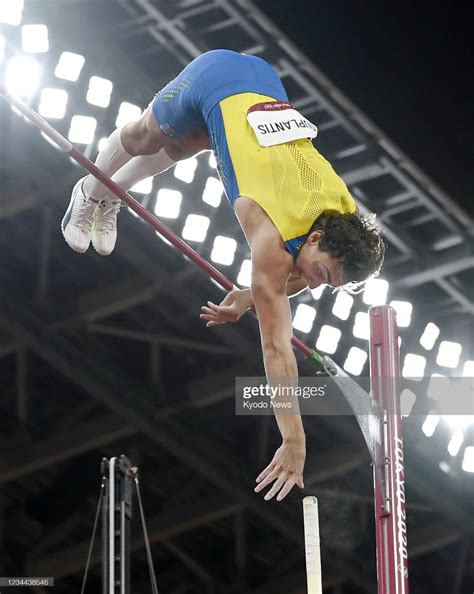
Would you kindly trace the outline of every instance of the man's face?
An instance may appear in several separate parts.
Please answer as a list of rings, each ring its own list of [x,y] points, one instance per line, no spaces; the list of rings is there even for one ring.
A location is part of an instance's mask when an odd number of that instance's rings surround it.
[[[315,231],[308,236],[305,243],[299,253],[294,264],[293,275],[300,276],[306,280],[310,289],[314,289],[321,285],[326,284],[336,287],[343,285],[342,276],[342,266],[338,261],[331,257],[329,253],[320,250],[318,245],[323,235],[323,231]]]

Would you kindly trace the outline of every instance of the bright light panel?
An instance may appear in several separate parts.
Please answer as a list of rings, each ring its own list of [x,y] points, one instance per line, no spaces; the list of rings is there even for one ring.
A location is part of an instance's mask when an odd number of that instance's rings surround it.
[[[397,314],[397,323],[399,327],[408,327],[411,321],[411,316],[413,307],[411,303],[402,301],[391,301],[390,304],[395,310]]]
[[[41,69],[37,61],[32,58],[19,56],[9,60],[6,66],[5,79],[5,84],[10,92],[21,97],[27,97],[33,94],[37,89],[39,85],[41,74]]]
[[[105,108],[109,106],[111,94],[113,88],[113,84],[110,80],[96,76],[90,78],[88,90],[86,97],[87,102],[93,105]]]
[[[131,188],[130,187],[130,191],[143,194],[148,194],[151,192],[153,183],[153,176],[144,179],[138,182]]]
[[[252,268],[250,259],[247,259],[242,262],[241,268],[239,274],[237,278],[237,283],[242,286],[246,287],[250,287],[251,283],[251,272]]]
[[[319,300],[321,297],[327,285],[320,285],[320,286],[314,289],[311,289],[311,293],[313,297],[315,300]]]
[[[323,325],[318,340],[316,344],[316,348],[329,354],[333,354],[337,350],[337,346],[341,336],[341,332],[338,328],[332,327],[328,325]]]
[[[464,456],[462,466],[462,468],[465,472],[474,473],[474,446],[469,446],[465,448]]]
[[[351,309],[354,301],[353,297],[347,293],[343,292],[338,292],[337,296],[335,300],[332,312],[335,316],[343,320],[347,320],[350,314]]]
[[[2,35],[0,35],[0,64],[4,63],[5,53],[6,41],[4,36]]]
[[[389,284],[386,280],[375,278],[369,279],[365,285],[365,288],[363,294],[363,300],[365,304],[372,305],[381,305],[385,304],[389,287]]]
[[[68,99],[68,93],[64,90],[58,89],[44,88],[41,93],[39,108],[38,109],[40,114],[44,117],[56,119],[60,119],[65,116]]]
[[[370,326],[369,317],[368,313],[364,312],[358,312],[356,315],[354,320],[353,333],[355,337],[367,340],[369,340],[370,336]]]
[[[0,23],[3,23],[16,26],[20,24],[22,19],[22,15],[24,0],[3,0],[0,4]]]
[[[228,237],[222,236],[216,236],[214,240],[213,249],[211,253],[211,260],[217,263],[225,265],[230,265],[234,262],[235,251],[237,246],[237,242],[233,239]]]
[[[55,76],[62,79],[74,82],[78,80],[80,73],[85,62],[84,56],[75,53],[67,52],[63,52],[61,55],[55,70]]]
[[[217,162],[213,151],[210,152],[209,161],[209,166],[214,169],[217,169]]]
[[[342,367],[349,373],[356,375],[360,375],[366,362],[367,358],[367,353],[363,350],[359,348],[352,346]]]
[[[460,450],[462,444],[464,440],[464,434],[460,429],[456,429],[453,433],[452,437],[447,447],[449,454],[453,457],[457,456]]]
[[[193,214],[189,214],[186,219],[182,234],[183,238],[187,240],[199,242],[204,242],[209,227],[210,221],[209,217]]]
[[[431,437],[434,433],[438,425],[440,420],[440,416],[434,412],[430,412],[432,413],[428,414],[422,426],[422,431],[427,437]]]
[[[420,339],[420,344],[427,350],[431,350],[433,347],[440,333],[440,329],[434,323],[430,322],[426,326],[424,331]]]
[[[474,424],[474,417],[472,414],[454,415],[448,414],[450,415],[443,415],[443,419],[451,428],[456,429],[461,429],[469,427]]]
[[[413,407],[416,401],[416,397],[415,393],[406,387],[402,392],[400,397],[400,401],[401,411],[402,416],[408,417],[411,413]]]
[[[169,189],[160,189],[157,195],[157,199],[154,212],[157,216],[174,219],[179,217],[180,209],[182,200],[182,196],[181,192]]]
[[[307,333],[311,331],[316,314],[316,310],[312,307],[305,304],[299,304],[295,313],[293,321],[293,327],[298,330]]]
[[[89,144],[93,141],[96,127],[97,125],[97,120],[92,117],[75,115],[72,119],[68,137],[70,141],[83,144]]]
[[[34,25],[25,25],[21,27],[22,41],[22,47],[24,52],[29,53],[43,53],[49,51],[48,31],[47,26],[42,24],[38,24]]]
[[[470,360],[467,360],[464,364],[462,373],[462,377],[474,377],[474,361]]]
[[[422,379],[426,364],[426,358],[422,356],[410,353],[405,356],[404,363],[402,373],[403,377],[405,377],[419,381]]]
[[[126,102],[122,102],[119,107],[119,111],[115,123],[116,127],[121,128],[126,124],[130,122],[138,119],[141,115],[142,111],[140,107],[136,105]]]
[[[436,359],[436,363],[441,366],[455,369],[459,365],[459,360],[462,350],[461,344],[453,342],[447,341],[442,341],[440,344],[438,354]]]
[[[213,177],[208,177],[202,198],[204,202],[214,207],[218,207],[220,204],[222,196],[224,190],[223,185],[220,180]]]
[[[178,162],[174,168],[174,176],[182,181],[186,183],[191,183],[194,179],[195,173],[198,163],[197,159],[194,157],[192,157]]]

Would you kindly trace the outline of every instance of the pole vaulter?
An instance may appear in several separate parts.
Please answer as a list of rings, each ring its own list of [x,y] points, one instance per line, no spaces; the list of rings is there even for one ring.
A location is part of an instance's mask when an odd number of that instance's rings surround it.
[[[398,333],[394,309],[388,306],[370,307],[370,324],[371,328],[370,349],[371,381],[372,398],[355,381],[328,356],[321,356],[295,336],[291,336],[291,344],[304,355],[318,373],[330,376],[340,388],[356,416],[372,458],[374,469],[378,594],[408,594],[408,559],[404,475],[402,419],[400,410]],[[97,179],[159,233],[197,265],[225,290],[230,291],[235,288],[234,284],[132,197],[115,183],[34,110],[19,98],[9,92],[4,83],[0,81],[0,94],[28,120],[37,127],[60,149],[67,154]],[[308,594],[318,594],[322,591],[319,578],[317,585],[312,586],[308,577]],[[311,546],[319,551],[319,530]],[[319,569],[311,574],[320,573]]]

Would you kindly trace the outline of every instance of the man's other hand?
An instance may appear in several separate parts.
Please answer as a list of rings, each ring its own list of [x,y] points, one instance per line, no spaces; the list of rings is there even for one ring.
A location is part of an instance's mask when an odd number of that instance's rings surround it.
[[[257,478],[258,484],[254,491],[258,493],[273,482],[275,482],[263,499],[270,500],[278,493],[277,500],[280,501],[289,493],[295,484],[302,489],[304,488],[303,476],[303,472],[306,454],[305,444],[304,440],[295,442],[283,442],[276,452],[271,462],[261,473]]]
[[[208,301],[206,306],[202,306],[201,311],[200,318],[206,321],[206,327],[210,327],[228,322],[237,322],[245,312],[253,306],[251,294],[249,290],[231,290],[226,296],[220,304],[218,305]]]

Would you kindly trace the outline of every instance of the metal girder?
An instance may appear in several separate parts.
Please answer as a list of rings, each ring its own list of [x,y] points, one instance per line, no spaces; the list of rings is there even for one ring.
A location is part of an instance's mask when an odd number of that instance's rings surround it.
[[[454,260],[450,259],[425,269],[420,270],[412,274],[405,274],[396,280],[395,284],[400,287],[407,288],[412,288],[449,276],[451,276],[468,269],[474,268],[474,255],[468,255]]]

